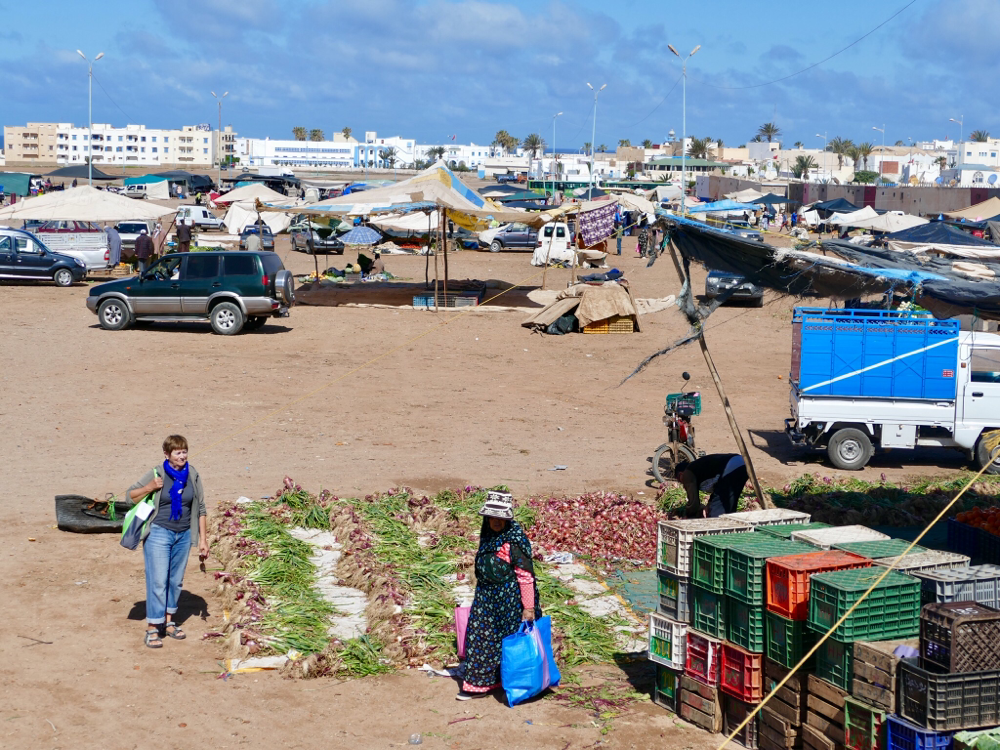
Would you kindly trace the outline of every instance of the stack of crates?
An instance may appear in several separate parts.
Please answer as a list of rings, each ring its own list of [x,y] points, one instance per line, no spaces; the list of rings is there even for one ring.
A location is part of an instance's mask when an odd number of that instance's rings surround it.
[[[803,750],[837,750],[845,747],[845,703],[849,693],[810,673],[807,679],[808,691],[806,720],[803,726]]]
[[[915,572],[911,574],[922,580],[922,604],[960,601],[972,601],[994,608],[1000,607],[1000,566],[988,564],[962,568]]]
[[[789,676],[789,670],[765,656],[764,663],[766,692],[769,696],[768,702],[762,706],[759,716],[759,742],[760,750],[802,750],[802,727],[806,720],[808,696],[807,685],[807,673],[801,670]],[[787,678],[781,688],[777,686]]]

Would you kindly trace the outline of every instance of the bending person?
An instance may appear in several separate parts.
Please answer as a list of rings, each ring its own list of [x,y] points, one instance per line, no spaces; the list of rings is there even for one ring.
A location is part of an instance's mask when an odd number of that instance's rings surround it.
[[[707,517],[716,517],[737,511],[739,498],[748,479],[748,472],[741,454],[709,454],[691,462],[682,461],[675,466],[674,473],[677,480],[685,489],[688,499],[689,516],[703,515]],[[710,492],[709,502],[706,509],[702,511],[700,492]]]

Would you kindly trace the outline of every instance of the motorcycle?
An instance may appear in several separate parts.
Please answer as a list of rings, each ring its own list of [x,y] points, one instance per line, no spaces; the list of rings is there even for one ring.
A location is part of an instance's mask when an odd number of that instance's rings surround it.
[[[668,430],[669,442],[663,444],[658,447],[651,458],[651,467],[654,478],[662,484],[674,480],[674,466],[683,461],[691,462],[704,455],[704,451],[698,451],[695,446],[695,429],[691,422],[692,417],[701,413],[701,397],[699,391],[667,394],[663,422]],[[691,377],[688,372],[683,372],[682,377],[686,383]]]

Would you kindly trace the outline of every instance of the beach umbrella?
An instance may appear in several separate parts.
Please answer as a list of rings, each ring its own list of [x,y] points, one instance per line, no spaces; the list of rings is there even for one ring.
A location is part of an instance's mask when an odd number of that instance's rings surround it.
[[[369,227],[357,227],[340,236],[340,240],[346,245],[371,245],[380,242],[382,238],[381,234],[377,231]]]

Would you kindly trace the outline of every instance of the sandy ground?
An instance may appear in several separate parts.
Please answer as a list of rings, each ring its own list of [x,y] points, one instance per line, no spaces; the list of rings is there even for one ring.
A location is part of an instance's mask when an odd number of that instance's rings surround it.
[[[287,473],[312,491],[325,487],[343,495],[376,491],[403,484],[428,491],[468,484],[508,483],[517,494],[613,489],[650,495],[647,457],[665,437],[661,421],[664,393],[680,389],[680,371],[689,370],[704,393],[704,413],[696,419],[699,447],[711,452],[735,450],[719,401],[697,347],[676,351],[624,385],[618,384],[643,357],[682,336],[687,328],[676,309],[645,316],[641,335],[542,337],[520,327],[522,313],[473,311],[465,314],[345,307],[296,307],[289,318],[232,339],[212,335],[206,325],[165,325],[115,333],[102,330],[84,304],[88,286],[4,285],[0,289],[3,335],[0,339],[0,419],[8,438],[0,484],[0,582],[4,607],[0,623],[0,746],[32,748],[147,747],[153,746],[343,748],[399,746],[418,731],[428,747],[583,748],[603,739],[585,712],[543,700],[512,711],[493,699],[459,705],[450,682],[409,673],[355,682],[285,680],[266,672],[219,680],[218,645],[198,640],[222,621],[210,576],[189,567],[181,613],[189,638],[154,653],[141,645],[144,592],[141,556],[121,549],[114,536],[77,536],[55,530],[52,497],[65,492],[96,496],[121,491],[158,460],[162,437],[177,431],[187,436],[211,506],[223,499],[273,493]],[[712,317],[707,336],[742,427],[750,433],[758,472],[767,483],[781,483],[808,470],[834,476],[830,467],[790,449],[781,430],[787,407],[792,299],[770,299],[762,310],[726,306]],[[648,704],[619,720],[603,741],[608,747],[710,747],[712,739]],[[541,271],[530,267],[527,254],[463,252],[452,257],[453,278],[497,278],[537,287]],[[964,465],[954,452],[903,453],[877,458],[862,476],[951,473]],[[648,270],[634,255],[632,239],[621,262],[638,297],[664,297],[680,286],[668,259]],[[386,266],[398,276],[422,280],[424,258],[388,257]],[[312,270],[312,259],[291,251],[282,236],[277,250],[296,273]],[[563,286],[569,271],[549,273],[549,286]],[[453,719],[480,715],[479,719],[448,725]]]

